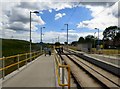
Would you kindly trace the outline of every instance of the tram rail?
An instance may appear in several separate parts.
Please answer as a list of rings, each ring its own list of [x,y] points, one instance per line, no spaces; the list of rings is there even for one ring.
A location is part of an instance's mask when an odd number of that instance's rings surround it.
[[[71,72],[74,77],[78,83],[76,84],[80,84],[78,85],[82,87],[80,88],[96,87],[100,89],[120,89],[119,78],[120,77],[113,74],[110,73],[110,72],[103,69],[83,59],[77,56],[73,53],[73,54],[68,53],[70,52],[66,52],[66,55],[64,52],[61,56],[64,60],[67,63],[65,64],[69,64],[71,69]]]

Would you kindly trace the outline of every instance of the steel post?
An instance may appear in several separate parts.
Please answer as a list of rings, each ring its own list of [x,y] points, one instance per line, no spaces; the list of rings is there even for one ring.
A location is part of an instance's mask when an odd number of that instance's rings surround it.
[[[19,69],[19,53],[18,55],[17,61],[18,63],[18,71]]]
[[[5,68],[4,70],[5,66],[5,57],[3,57],[2,64],[2,69],[3,67],[2,74],[2,79],[4,79],[5,75]]]

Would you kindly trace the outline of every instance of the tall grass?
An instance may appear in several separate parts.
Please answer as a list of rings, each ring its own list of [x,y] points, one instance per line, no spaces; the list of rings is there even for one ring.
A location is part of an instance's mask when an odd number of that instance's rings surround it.
[[[10,39],[2,39],[2,56],[6,56],[4,57],[8,56],[20,54],[24,53],[29,52],[29,42],[27,41],[22,40]],[[40,45],[38,44],[32,43],[32,49],[33,51],[40,50]]]

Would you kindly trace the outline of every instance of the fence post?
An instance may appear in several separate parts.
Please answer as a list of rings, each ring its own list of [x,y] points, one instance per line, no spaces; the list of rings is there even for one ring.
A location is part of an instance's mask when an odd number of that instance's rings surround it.
[[[32,53],[30,51],[30,62],[32,62]]]
[[[5,66],[5,57],[3,55],[2,66],[3,70],[2,71],[2,79],[4,79],[5,75],[5,68],[4,70]]]
[[[18,71],[19,69],[19,53],[18,55],[18,59],[17,57],[18,65]]]
[[[35,51],[34,53],[34,61],[35,59]]]
[[[42,53],[38,52],[39,57]]]
[[[68,64],[68,89],[70,89],[70,66]]]
[[[59,65],[60,61],[59,62],[59,57],[55,56],[58,58],[58,72],[60,77],[60,69]],[[57,55],[57,54],[56,53],[56,55]],[[57,59],[56,58],[56,60],[57,60]]]
[[[27,52],[26,54],[26,66],[27,64]]]
[[[62,84],[64,84],[64,67],[62,67]],[[64,65],[64,61],[62,61],[62,65]],[[64,86],[62,86],[62,89],[64,89]]]

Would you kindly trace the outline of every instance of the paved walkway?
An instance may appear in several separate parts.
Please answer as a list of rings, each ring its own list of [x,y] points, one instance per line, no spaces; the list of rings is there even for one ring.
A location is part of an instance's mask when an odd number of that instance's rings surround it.
[[[120,58],[116,57],[117,58],[110,56],[110,57],[105,55],[95,54],[86,54],[89,55],[98,59],[111,63],[116,65],[119,66],[120,62]]]
[[[13,77],[3,83],[3,87],[55,87],[56,83],[55,85],[55,75],[54,66],[55,68],[54,63],[54,57],[53,55],[51,56],[46,55],[48,56],[41,55],[43,56],[38,57],[36,61],[28,67],[23,70],[17,74]]]
[[[99,54],[88,54],[84,52],[78,51],[74,51],[79,53],[84,53],[85,55],[89,55],[90,56],[98,59],[103,61],[111,63],[115,65],[120,66],[119,63],[120,65],[120,59],[118,55],[118,57],[116,56],[117,57],[105,55]],[[75,50],[70,49],[68,49],[73,51]]]

